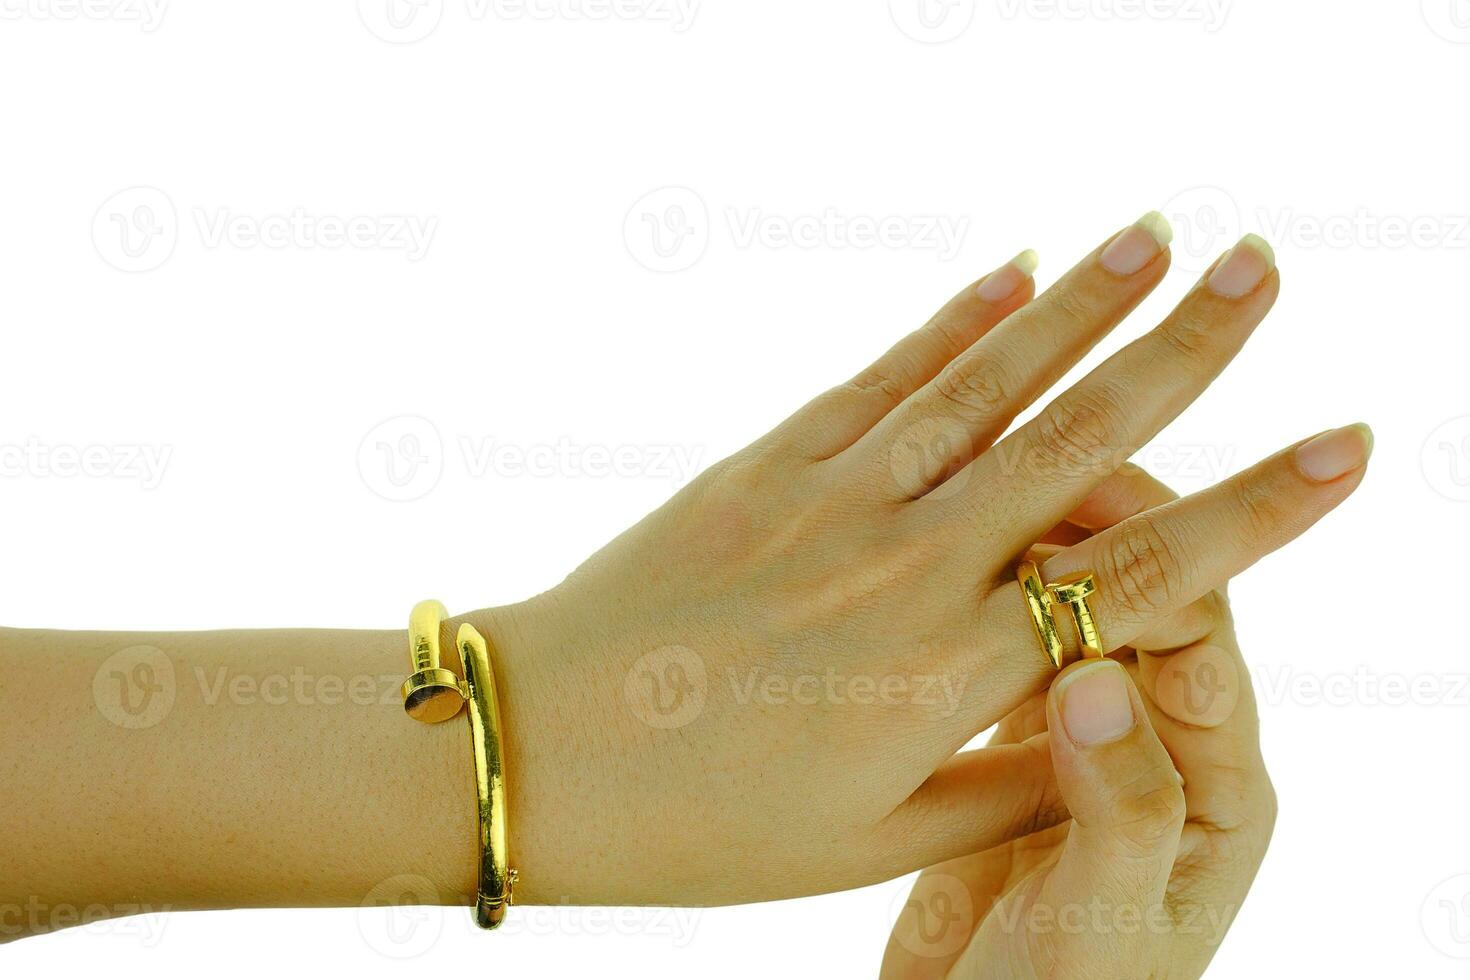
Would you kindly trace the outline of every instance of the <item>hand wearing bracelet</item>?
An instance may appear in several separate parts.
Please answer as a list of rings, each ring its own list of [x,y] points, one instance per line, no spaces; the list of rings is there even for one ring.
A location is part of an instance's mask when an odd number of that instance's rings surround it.
[[[1037,558],[1067,662],[1084,652],[1114,654],[1162,631],[1173,650],[1217,631],[1224,612],[1215,590],[1344,501],[1363,477],[1371,440],[1355,425],[1303,440],[1208,491],[1133,516],[1089,537],[1068,520],[1140,477],[1124,460],[1190,403],[1231,360],[1272,305],[1280,285],[1269,246],[1250,236],[1218,259],[1171,314],[1006,436],[1013,420],[1161,282],[1169,262],[1165,236],[1152,216],[1108,239],[1035,300],[1027,254],[968,288],[869,369],[817,398],[756,443],[715,466],[541,597],[469,617],[495,645],[507,719],[520,902],[705,905],[774,899],[852,888],[995,847],[1068,816],[1045,744],[1026,741],[956,754],[966,742],[1046,689],[1057,669],[1038,639],[1015,569],[1038,541],[1067,544]]]
[[[1220,738],[1190,738],[1156,717],[1171,708],[1154,683],[1162,658],[1230,650],[1224,582],[1300,534],[1349,496],[1364,476],[1372,438],[1351,425],[1305,439],[1213,488],[1177,501],[1126,460],[1209,386],[1267,314],[1281,285],[1269,246],[1250,235],[1220,258],[1169,316],[1011,431],[1011,424],[1160,283],[1169,265],[1167,230],[1152,215],[1106,239],[1044,294],[1033,297],[1034,255],[1024,254],[970,286],[865,371],[816,398],[757,442],[714,466],[544,595],[404,632],[287,631],[130,635],[7,632],[4,652],[23,664],[50,657],[57,680],[45,704],[14,697],[0,729],[13,754],[14,792],[32,803],[0,813],[0,838],[45,843],[11,856],[7,888],[56,903],[151,898],[175,908],[359,903],[380,882],[409,874],[425,884],[419,903],[482,900],[481,922],[494,923],[510,897],[512,847],[517,904],[712,905],[830,893],[953,861],[987,861],[1038,830],[1067,835],[1069,815],[1126,768],[1174,752],[1190,785],[1151,796],[1182,837],[1168,852],[1219,875],[1224,899],[1239,900],[1264,848],[1264,836],[1243,837],[1240,867],[1213,867],[1204,829],[1248,821],[1270,826],[1271,800],[1245,691],[1236,718],[1211,721]],[[216,671],[404,674],[404,646],[414,650],[406,703],[243,705],[184,688],[164,723],[98,717],[114,658],[146,646],[161,669],[186,679]],[[1108,669],[1100,655],[1130,663],[1153,730],[1130,712],[1130,756],[1108,770],[1090,744],[1051,745],[1078,682],[1052,687],[1059,665],[1086,656],[1062,678]],[[1207,753],[1228,750],[1239,763],[1236,782],[1212,787],[1203,774]],[[978,751],[959,750],[997,722],[1013,736]],[[131,773],[146,772],[150,795],[141,807],[127,802]],[[469,754],[455,698],[473,698]],[[90,750],[72,757],[42,748],[76,743],[81,731]],[[1085,875],[1059,876],[1057,895],[1073,894]],[[996,882],[955,872],[977,894]],[[433,645],[457,651],[436,665]],[[1171,881],[1150,878],[1144,899]],[[514,813],[513,836],[496,816]]]

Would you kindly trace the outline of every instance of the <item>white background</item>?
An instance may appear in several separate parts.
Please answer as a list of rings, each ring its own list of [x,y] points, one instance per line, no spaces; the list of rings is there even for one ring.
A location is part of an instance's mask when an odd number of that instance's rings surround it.
[[[1162,207],[1176,224],[1176,272],[1104,351],[1145,329],[1241,230],[1275,243],[1285,284],[1279,305],[1233,368],[1140,459],[1183,490],[1199,489],[1302,435],[1363,418],[1376,427],[1377,455],[1360,493],[1305,538],[1241,578],[1233,591],[1283,809],[1273,849],[1212,976],[1462,977],[1470,963],[1470,845],[1463,755],[1470,699],[1458,590],[1470,513],[1470,337],[1464,300],[1470,241],[1463,97],[1470,77],[1470,3],[1206,0],[875,0],[828,2],[620,0],[617,11],[540,0],[535,15],[474,0],[422,0],[390,21],[386,2],[220,4],[121,0],[0,0],[5,382],[0,392],[4,561],[0,563],[0,620],[13,625],[132,628],[280,625],[398,626],[411,599],[435,594],[459,611],[537,593],[707,465],[751,440],[818,390],[856,371],[964,283],[1030,245],[1043,254],[1042,284],[1143,210]],[[213,913],[123,920],[19,943],[1,952],[9,976],[87,968],[157,978],[254,977],[283,968],[369,978],[402,969],[482,969],[504,976],[871,976],[905,882],[835,896],[697,913],[520,910],[506,936],[475,935],[463,910],[403,912],[395,929],[356,911]],[[486,557],[422,561],[421,535],[464,536]],[[826,215],[834,230],[793,245],[778,236]],[[860,224],[891,219],[892,241],[864,245]],[[331,225],[352,220],[358,243],[334,245]],[[67,453],[86,451],[91,476],[73,473]],[[935,223],[959,233],[948,245],[925,232]],[[620,475],[598,460],[619,449]]]

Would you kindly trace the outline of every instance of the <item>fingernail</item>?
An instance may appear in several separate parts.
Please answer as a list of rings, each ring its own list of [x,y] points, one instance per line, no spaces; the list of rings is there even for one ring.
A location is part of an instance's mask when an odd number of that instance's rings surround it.
[[[1118,235],[1101,253],[1100,262],[1105,268],[1117,275],[1131,275],[1143,269],[1172,242],[1172,230],[1168,222],[1160,212],[1152,211],[1140,218],[1135,224]]]
[[[1132,730],[1135,723],[1133,708],[1123,668],[1113,661],[1104,659],[1080,668],[1063,679],[1059,696],[1061,701],[1060,714],[1068,736],[1074,743],[1085,747],[1115,741]]]
[[[1209,277],[1208,286],[1215,293],[1226,298],[1240,298],[1254,291],[1275,267],[1274,249],[1263,238],[1254,234],[1247,234],[1231,249]]]
[[[976,292],[981,299],[992,302],[1003,300],[1010,296],[1032,277],[1039,263],[1039,257],[1035,251],[1028,249],[1018,255],[1005,265],[988,275],[977,285]]]
[[[1320,434],[1296,449],[1296,461],[1301,472],[1311,480],[1324,483],[1333,481],[1365,465],[1372,451],[1373,443],[1372,430],[1365,424],[1359,423]]]

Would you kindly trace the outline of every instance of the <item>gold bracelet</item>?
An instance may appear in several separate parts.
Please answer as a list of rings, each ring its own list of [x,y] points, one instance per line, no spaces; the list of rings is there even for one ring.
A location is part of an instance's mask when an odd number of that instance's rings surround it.
[[[461,707],[468,702],[476,786],[479,836],[479,860],[475,923],[486,930],[496,928],[504,919],[518,874],[508,866],[508,839],[502,729],[494,675],[485,638],[469,623],[461,624],[455,641],[465,677],[462,684],[452,671],[440,667],[440,631],[448,611],[435,599],[418,603],[411,611],[409,633],[410,654],[414,670],[402,687],[406,713],[417,720],[431,724],[457,717]]]

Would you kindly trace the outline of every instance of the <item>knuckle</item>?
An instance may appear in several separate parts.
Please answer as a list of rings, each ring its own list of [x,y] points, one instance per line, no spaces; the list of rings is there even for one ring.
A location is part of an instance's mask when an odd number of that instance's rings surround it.
[[[906,393],[904,384],[896,372],[886,366],[875,365],[855,377],[844,386],[848,392],[862,397],[879,396],[895,406],[902,401]]]
[[[1034,432],[1035,444],[1042,458],[1051,464],[1090,467],[1104,465],[1111,455],[1110,448],[1120,424],[1119,401],[1103,388],[1076,392],[1044,409],[1037,417]]]
[[[1155,333],[1158,340],[1178,354],[1188,358],[1202,358],[1210,355],[1215,348],[1211,341],[1213,333],[1208,323],[1197,316],[1187,315],[1175,315],[1166,320],[1157,327]]]
[[[1111,585],[1112,599],[1124,609],[1136,616],[1147,616],[1168,605],[1175,594],[1182,574],[1181,561],[1177,549],[1171,545],[1154,520],[1145,517],[1132,520],[1120,526],[1104,553],[1104,574]]]
[[[1242,480],[1233,481],[1231,493],[1235,511],[1239,516],[1245,532],[1251,539],[1258,540],[1273,535],[1280,522],[1278,496],[1259,483]]]
[[[1279,815],[1279,799],[1273,783],[1268,776],[1263,775],[1263,782],[1260,818],[1262,853],[1272,837]]]
[[[1228,626],[1232,619],[1228,599],[1221,590],[1215,589],[1205,594],[1199,601],[1202,610],[1212,628],[1217,628]]]
[[[1263,771],[1262,776],[1260,811],[1260,821],[1268,838],[1276,824],[1279,814],[1279,799],[1272,780]]]
[[[1105,319],[1104,305],[1097,296],[1078,288],[1066,288],[1051,294],[1047,307],[1047,312],[1059,317],[1076,326],[1092,329],[1101,321]]]
[[[958,415],[968,418],[992,418],[1002,414],[1010,399],[1010,381],[1004,365],[991,358],[977,358],[964,363],[951,364],[934,379],[934,393],[952,407]]]
[[[1115,821],[1113,828],[1115,835],[1141,855],[1154,853],[1178,838],[1185,820],[1186,810],[1184,794],[1171,769],[1167,771],[1162,766],[1154,768],[1114,797],[1109,806]],[[1140,781],[1151,785],[1141,792],[1136,790]]]
[[[963,350],[974,338],[974,330],[968,321],[942,314],[937,314],[922,328],[923,332],[929,332],[937,336],[942,344],[949,350]]]

